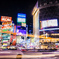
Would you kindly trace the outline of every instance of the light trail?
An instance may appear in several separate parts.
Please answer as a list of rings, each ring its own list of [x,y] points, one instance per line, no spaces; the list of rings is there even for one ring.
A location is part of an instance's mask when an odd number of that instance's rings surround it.
[[[59,40],[59,37],[58,39],[49,37],[41,36],[42,35],[37,35],[36,34],[36,38],[40,38],[48,40],[47,39],[54,41],[57,40],[55,41]],[[4,33],[16,35],[17,34],[10,31],[0,31],[2,33]],[[30,34],[26,34],[25,36],[30,37],[35,37],[35,35]],[[57,29],[57,28],[56,27],[56,29]],[[59,28],[58,27],[58,29],[59,29]],[[46,30],[47,30],[47,29],[46,28]]]
[[[4,53],[4,54],[8,53],[12,53],[10,52],[0,52],[0,53]]]
[[[10,55],[0,56],[0,58],[40,58],[49,57],[53,57],[59,55],[59,54],[47,54],[49,55],[46,54],[44,55]]]
[[[40,30],[38,31],[42,31],[53,30],[59,30],[59,28],[49,28],[51,29],[46,29]]]

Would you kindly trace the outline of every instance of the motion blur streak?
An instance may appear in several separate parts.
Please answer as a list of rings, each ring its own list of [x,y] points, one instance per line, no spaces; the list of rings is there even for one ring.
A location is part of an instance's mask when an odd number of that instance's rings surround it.
[[[12,53],[10,52],[0,52],[1,53]]]
[[[7,55],[3,56],[0,56],[0,59],[3,58],[16,58],[16,55]]]
[[[4,56],[0,56],[0,58],[37,58],[48,57],[53,57],[59,55],[59,54],[50,54],[46,55],[10,55]]]

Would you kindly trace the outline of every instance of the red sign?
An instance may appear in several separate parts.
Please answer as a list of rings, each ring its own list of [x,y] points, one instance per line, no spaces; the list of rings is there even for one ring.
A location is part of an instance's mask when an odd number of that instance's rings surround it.
[[[12,24],[12,22],[3,22],[2,25],[5,25]]]
[[[1,21],[4,22],[8,21],[12,21],[12,17],[5,16],[1,16]]]
[[[13,35],[11,35],[10,42],[12,42],[12,45],[16,45],[16,35],[11,36]]]
[[[11,25],[9,26],[3,26],[2,29],[8,29],[12,27]]]

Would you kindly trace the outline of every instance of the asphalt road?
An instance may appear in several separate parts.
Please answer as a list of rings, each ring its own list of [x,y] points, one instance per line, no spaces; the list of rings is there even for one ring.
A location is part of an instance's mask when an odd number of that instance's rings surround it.
[[[59,59],[59,50],[58,50],[54,52],[33,52],[31,51],[23,52],[15,50],[10,50],[8,51],[0,51],[0,59],[5,58],[3,59],[8,58],[6,59],[15,58],[13,59],[17,58],[28,59]],[[16,55],[19,53],[23,54],[21,55]]]
[[[31,51],[23,52],[23,54],[28,55],[39,55],[50,54],[59,54],[59,50],[55,51],[49,52],[39,52]]]
[[[29,52],[31,51],[23,52],[25,56],[26,55],[30,55],[30,57],[33,55],[36,57],[30,58],[29,57],[27,58],[22,58],[25,59],[59,59],[59,50],[52,52],[31,52],[33,51]]]

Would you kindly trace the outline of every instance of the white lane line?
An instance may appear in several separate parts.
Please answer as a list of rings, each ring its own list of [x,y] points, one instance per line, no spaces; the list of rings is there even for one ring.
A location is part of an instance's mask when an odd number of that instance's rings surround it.
[[[0,58],[40,58],[49,57],[53,57],[59,55],[59,54],[47,54],[49,55],[45,54],[47,55],[10,55],[0,56]]]
[[[49,57],[56,56],[54,55],[23,55],[22,58],[38,58]],[[19,57],[20,57],[20,56],[19,55]]]
[[[1,53],[12,53],[10,52],[6,52],[8,51],[4,52],[0,52]]]

